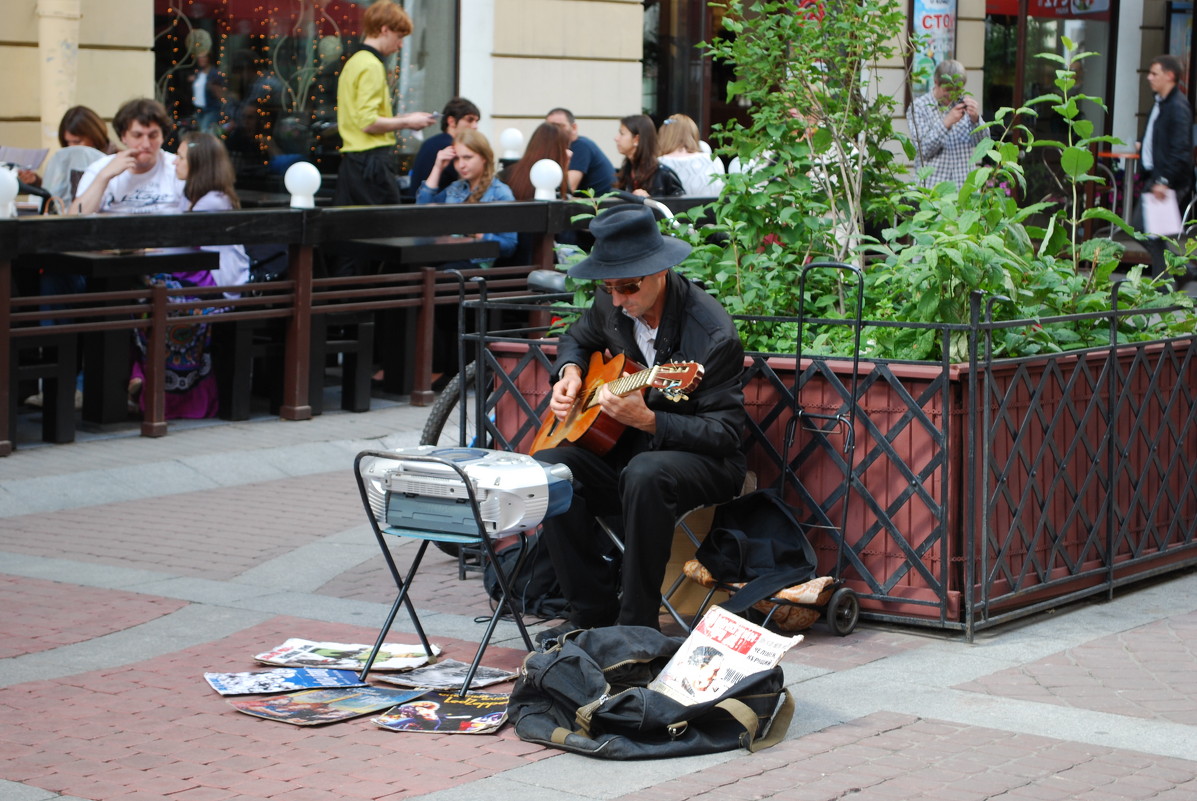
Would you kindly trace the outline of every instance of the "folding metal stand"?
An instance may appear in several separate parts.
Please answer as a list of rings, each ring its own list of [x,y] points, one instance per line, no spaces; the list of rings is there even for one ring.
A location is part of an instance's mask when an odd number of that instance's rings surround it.
[[[505,612],[510,613],[528,650],[533,650],[533,645],[515,604],[510,585],[510,576],[499,569],[491,537],[487,535],[485,526],[480,514],[473,483],[458,464],[433,456],[403,454],[381,451],[363,451],[355,458],[354,471],[363,504],[385,561],[398,589],[398,594],[359,677],[364,681],[391,629],[401,606],[406,607],[422,646],[430,660],[434,659],[433,651],[409,596],[409,591],[429,544],[433,542],[455,543],[464,546],[480,547],[485,555],[496,565],[496,576],[501,589],[501,594],[464,680],[459,695],[467,692],[499,621]],[[450,469],[458,475],[464,486],[477,528],[477,533],[462,534],[392,526],[387,523],[385,500],[376,492],[377,506],[373,505],[361,467],[363,459],[367,457],[407,462],[419,461],[433,463]],[[421,541],[405,578],[398,568],[388,542],[388,536]],[[400,492],[392,495],[393,502],[402,503],[405,499]],[[526,544],[526,533],[518,532],[521,544]],[[517,573],[521,565],[517,563],[511,570],[511,575]]]

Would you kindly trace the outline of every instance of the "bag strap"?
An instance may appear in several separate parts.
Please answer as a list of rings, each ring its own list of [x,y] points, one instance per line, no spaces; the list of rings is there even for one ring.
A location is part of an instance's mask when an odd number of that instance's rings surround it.
[[[811,579],[811,570],[807,567],[775,571],[756,578],[748,582],[738,590],[734,591],[729,599],[719,602],[719,606],[729,612],[738,614],[783,589],[803,583]]]
[[[760,723],[758,715],[747,705],[735,698],[727,698],[716,704],[715,708],[721,709],[726,712],[744,728],[747,738],[741,738],[742,743],[747,749],[756,738]]]
[[[751,741],[747,747],[750,752],[755,752],[775,745],[784,738],[790,727],[795,709],[794,699],[789,689],[782,689],[783,697],[781,703],[768,723],[765,734],[759,740]]]
[[[752,708],[736,698],[727,698],[715,705],[729,714],[744,728],[747,735],[746,741],[742,741],[745,748],[750,752],[756,752],[775,745],[783,739],[791,724],[794,710],[794,701],[790,691],[783,688],[781,702],[767,722],[765,734],[758,739],[758,732],[760,728],[760,718]]]

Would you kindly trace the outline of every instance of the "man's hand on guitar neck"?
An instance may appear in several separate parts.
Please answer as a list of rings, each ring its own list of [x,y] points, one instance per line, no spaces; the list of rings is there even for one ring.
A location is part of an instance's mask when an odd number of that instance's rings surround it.
[[[634,391],[622,397],[611,393],[606,384],[599,388],[597,400],[604,413],[621,424],[653,434],[656,430],[656,420],[655,413],[646,406],[643,391]]]

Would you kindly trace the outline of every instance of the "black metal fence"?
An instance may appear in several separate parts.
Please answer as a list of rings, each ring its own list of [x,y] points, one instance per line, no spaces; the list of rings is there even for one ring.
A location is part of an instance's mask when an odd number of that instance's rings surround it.
[[[993,359],[985,346],[994,330],[1033,321],[933,326],[944,343],[963,333],[969,338],[969,362],[956,364],[864,361],[853,398],[850,359],[805,356],[796,372],[794,355],[749,353],[743,381],[750,422],[745,438],[750,464],[764,487],[781,475],[783,431],[798,401],[806,410],[845,415],[855,405],[855,458],[847,459],[844,434],[830,424],[821,430],[803,430],[788,455],[787,499],[801,510],[824,572],[833,571],[842,547],[843,578],[860,594],[865,618],[975,633],[981,629],[1078,598],[1111,592],[1123,584],[1197,562],[1197,342],[1187,337],[1027,358]],[[492,330],[482,320],[473,339],[484,344],[471,415],[476,427],[470,434],[506,448],[526,448],[547,410],[553,342],[542,330]],[[528,309],[543,298],[479,303],[492,320],[496,311]],[[843,533],[839,531],[844,502],[849,504]]]

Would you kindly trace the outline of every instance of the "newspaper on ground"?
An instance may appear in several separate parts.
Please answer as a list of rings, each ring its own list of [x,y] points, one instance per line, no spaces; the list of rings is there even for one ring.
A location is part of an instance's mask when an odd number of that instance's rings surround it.
[[[646,686],[650,689],[662,693],[683,704],[694,704],[717,698],[747,676],[770,669],[778,664],[786,652],[804,639],[801,634],[791,637],[776,634],[715,605],[707,612],[660,674]]]
[[[404,703],[421,695],[422,691],[403,690],[365,686],[354,688],[306,690],[288,694],[229,700],[225,702],[246,714],[300,726],[312,726],[340,721],[380,711]]]
[[[446,659],[436,663],[395,675],[375,677],[380,681],[400,686],[430,689],[454,689],[460,687],[465,678],[469,668],[469,664],[453,659]],[[514,679],[516,672],[480,665],[471,682],[471,687],[483,687]]]
[[[291,637],[278,647],[254,657],[258,662],[286,667],[318,667],[332,669],[361,670],[373,649],[373,645],[312,641]],[[428,664],[430,660],[421,645],[384,643],[371,669],[381,671],[408,670]],[[432,650],[434,656],[441,654],[441,649],[433,644]]]
[[[357,673],[347,670],[333,670],[317,668],[276,668],[268,670],[229,673],[205,672],[203,676],[213,689],[223,696],[278,693],[313,688],[362,686],[366,683],[359,680]]]
[[[444,734],[482,734],[496,732],[507,719],[508,694],[482,693],[471,693],[461,696],[452,691],[435,691],[392,708],[382,715],[372,719],[380,727],[395,731],[430,732]]]

